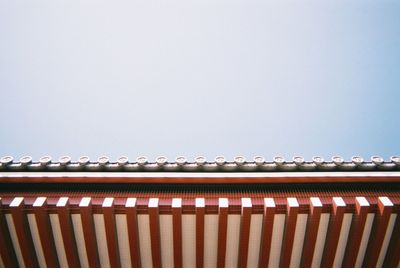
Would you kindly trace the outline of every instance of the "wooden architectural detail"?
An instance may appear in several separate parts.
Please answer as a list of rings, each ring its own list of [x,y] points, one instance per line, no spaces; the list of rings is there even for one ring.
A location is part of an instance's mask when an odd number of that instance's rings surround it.
[[[120,259],[117,234],[115,217],[114,208],[114,197],[105,197],[102,206],[104,216],[104,225],[106,237],[108,255],[109,259],[109,263],[105,262],[104,266],[108,265],[112,267],[120,267]]]
[[[366,257],[363,264],[364,267],[382,267],[387,250],[388,245],[390,240],[397,215],[393,213],[394,204],[392,202],[388,197],[378,197],[378,213],[375,219],[374,224],[372,228],[372,233],[375,235],[370,238],[367,250]]]
[[[131,163],[124,157],[115,163],[104,157],[95,163],[85,159],[78,163],[66,158],[54,164],[49,157],[38,163],[28,158],[16,163],[5,157],[0,167],[0,186],[8,186],[0,188],[0,267],[150,267],[218,267],[400,267],[400,198],[399,194],[400,168],[398,161],[386,162],[376,158],[371,163],[355,157],[350,163],[336,158],[328,162],[316,157],[312,162],[297,157],[291,162],[278,157],[272,162],[260,159],[250,162],[239,156],[232,162],[222,157],[212,163],[200,158],[196,163],[180,157],[175,163],[160,157],[156,163],[144,159]]]
[[[289,197],[287,200],[287,217],[285,229],[286,230],[284,236],[282,251],[280,263],[282,267],[289,267],[291,263],[292,259],[292,254],[297,222],[299,206],[297,199],[293,197]]]
[[[35,201],[32,206],[33,208],[36,228],[35,233],[38,232],[39,238],[35,246],[36,248],[40,248],[41,254],[44,259],[40,258],[40,266],[55,267],[59,266],[58,262],[55,244],[53,234],[48,230],[51,230],[51,226],[49,217],[48,213],[46,197],[37,197]]]
[[[152,261],[153,267],[161,267],[161,248],[160,237],[159,214],[159,199],[157,198],[149,198],[148,204],[149,222],[150,229],[151,245],[151,249]]]
[[[9,205],[11,211],[11,215],[6,215],[7,219],[8,227],[10,231],[13,243],[14,248],[18,259],[18,263],[20,267],[39,267],[38,259],[36,254],[30,230],[30,223],[28,222],[27,215],[24,211],[24,206],[25,206],[23,197],[15,197]]]
[[[397,252],[400,199],[393,197],[365,197],[361,196],[324,198],[312,196],[307,199],[292,197],[287,198],[227,197],[216,199],[211,197],[186,199],[171,196],[161,200],[150,195],[137,203],[138,198],[104,197],[95,199],[88,196],[77,198],[60,197],[55,199],[42,196],[31,198],[20,197],[0,199],[0,244],[9,246],[0,248],[1,262],[6,266],[32,267],[31,259],[36,260],[36,267],[67,267],[76,266],[97,267],[175,267],[179,266],[262,267],[317,267],[326,265],[350,267],[395,267],[400,263]]]
[[[58,238],[55,239],[55,244],[60,265],[66,267],[75,267],[80,266],[80,261],[79,261],[77,245],[75,238],[73,224],[71,219],[69,201],[69,197],[61,197],[57,200],[56,207],[56,214],[50,214],[50,218],[52,226],[53,236]]]
[[[322,263],[323,267],[330,267],[336,265],[341,265],[343,257],[342,253],[344,253],[344,248],[346,244],[343,245],[343,240],[345,240],[348,233],[346,228],[348,223],[348,217],[346,217],[346,223],[345,222],[345,214],[346,206],[345,202],[342,197],[332,197],[332,220],[330,221],[326,243]]]
[[[174,267],[181,268],[182,266],[182,199],[178,198],[173,198],[172,201],[172,206],[173,228],[173,242],[174,262]]]
[[[220,198],[219,201],[219,211],[218,232],[218,239],[217,260],[217,268],[221,268],[225,267],[226,248],[227,232],[228,216],[228,212],[229,200],[226,198]]]
[[[205,233],[204,229],[205,213],[205,199],[203,198],[197,198],[195,199],[196,217],[196,268],[200,268],[204,267],[204,239]]]
[[[0,254],[2,265],[5,267],[16,267],[18,266],[17,257],[14,250],[13,249],[12,241],[8,229],[6,220],[5,211],[3,208],[2,200],[0,197],[0,234],[1,232],[0,239]]]
[[[129,250],[126,255],[126,267],[132,267],[136,268],[141,267],[141,262],[139,242],[139,234],[137,214],[136,198],[130,197],[126,199],[125,205],[126,217],[126,222],[123,218],[121,225],[124,226],[126,225],[127,234],[129,238],[128,244],[129,246]],[[119,251],[126,250],[126,246],[122,246]],[[121,236],[125,234],[126,234],[124,231]],[[127,257],[129,252],[130,258]]]
[[[352,225],[347,246],[346,251],[345,257],[343,263],[344,267],[360,267],[360,260],[364,258],[365,254],[366,244],[366,237],[369,237],[372,225],[373,215],[371,212],[371,207],[368,201],[365,197],[356,197],[356,212]]]
[[[310,197],[310,212],[308,220],[307,227],[306,235],[304,240],[304,244],[302,256],[302,260],[301,267],[311,267],[314,259],[314,266],[319,266],[318,260],[315,259],[318,258],[315,253],[317,241],[318,233],[320,230],[319,226],[320,226],[322,208],[323,206],[321,200],[317,197]]]
[[[247,267],[248,255],[249,244],[250,230],[251,221],[252,209],[252,203],[251,198],[243,198],[241,199],[242,211],[240,233],[239,252],[238,267]]]
[[[264,217],[262,237],[262,241],[260,250],[260,261],[259,263],[260,267],[267,267],[270,265],[271,246],[272,238],[274,227],[276,206],[273,198],[264,198]],[[277,261],[275,259],[271,261]]]
[[[395,205],[394,210],[396,211],[392,211],[398,216],[396,216],[396,220],[388,247],[385,259],[383,265],[383,267],[395,267],[395,266],[400,264],[400,254],[398,254],[398,250],[400,247],[400,221],[399,212],[400,204],[398,196],[397,198],[392,198],[394,204]]]

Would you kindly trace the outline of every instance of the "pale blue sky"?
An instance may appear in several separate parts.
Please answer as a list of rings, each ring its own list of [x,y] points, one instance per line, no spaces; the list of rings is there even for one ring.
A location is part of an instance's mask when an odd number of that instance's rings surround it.
[[[363,156],[380,155],[388,159],[389,155],[400,154],[400,1],[312,0],[99,0],[20,0],[14,1],[0,0],[0,155],[12,155],[17,158],[27,154],[36,158],[48,154],[56,159],[64,154],[76,158],[83,154],[95,158],[104,154],[113,159],[123,154],[133,159],[142,154],[152,159],[162,154],[172,160],[178,155],[184,155],[191,159],[200,154],[212,159],[219,154],[231,159],[236,155],[250,157],[261,155],[269,159],[278,154],[288,158],[298,154],[310,159],[314,154],[329,158],[333,155],[340,155],[348,159],[355,154]]]

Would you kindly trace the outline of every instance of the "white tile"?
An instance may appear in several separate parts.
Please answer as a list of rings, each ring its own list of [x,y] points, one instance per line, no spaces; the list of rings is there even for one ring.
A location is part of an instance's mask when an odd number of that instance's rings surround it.
[[[229,204],[228,198],[219,198],[219,207],[226,208],[230,205]]]
[[[196,207],[205,207],[205,199],[203,198],[196,198],[195,201]]]
[[[287,200],[289,207],[299,207],[299,204],[296,198],[287,198]]]
[[[242,207],[250,208],[252,207],[252,203],[251,198],[241,198]]]
[[[103,202],[102,207],[112,207],[114,199],[115,198],[109,197],[108,197],[104,199]]]
[[[136,203],[136,200],[138,199],[134,198],[127,198],[125,206],[128,207],[135,207]]]
[[[360,206],[364,206],[368,207],[370,205],[366,198],[364,197],[356,197],[356,199],[358,203]]]
[[[264,203],[266,207],[275,207],[275,203],[273,198],[264,198]]]
[[[12,207],[17,207],[23,202],[24,198],[22,197],[15,197],[12,201],[9,206]]]
[[[333,197],[333,202],[337,205],[335,206],[342,207],[346,206],[345,202],[344,202],[343,198],[339,197]]]
[[[88,207],[90,205],[91,199],[90,197],[83,197],[80,202],[79,207]]]
[[[321,207],[323,206],[321,200],[317,197],[311,197],[310,200],[311,202],[313,207]]]
[[[384,206],[393,206],[393,204],[389,198],[387,197],[379,197],[379,199],[382,203]]]
[[[58,207],[62,207],[66,206],[67,203],[69,198],[67,197],[60,197],[56,205]]]
[[[37,198],[36,199],[34,203],[33,202],[33,207],[39,207],[43,206],[43,205],[45,202],[47,198],[45,197],[39,197]]]
[[[159,199],[157,198],[150,198],[148,203],[148,207],[151,208],[159,207],[158,206]]]
[[[180,198],[173,198],[172,201],[172,208],[181,208],[182,206],[182,199]]]

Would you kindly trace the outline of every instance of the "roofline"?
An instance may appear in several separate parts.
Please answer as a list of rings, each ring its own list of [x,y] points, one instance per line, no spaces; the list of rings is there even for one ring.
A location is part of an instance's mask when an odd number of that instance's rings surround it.
[[[128,157],[121,157],[112,163],[107,156],[98,157],[97,161],[92,162],[87,156],[80,157],[77,161],[72,161],[70,156],[64,156],[54,162],[50,156],[43,156],[37,161],[33,161],[32,157],[28,156],[23,157],[18,161],[14,161],[13,156],[5,156],[0,159],[0,172],[126,172],[130,173],[145,172],[239,172],[334,172],[365,172],[400,171],[400,156],[392,156],[389,160],[385,160],[381,157],[377,156],[372,156],[370,160],[365,160],[359,156],[352,157],[350,161],[346,161],[341,157],[335,156],[329,161],[325,161],[322,157],[318,156],[313,157],[311,161],[307,161],[303,158],[299,156],[295,156],[292,160],[286,160],[281,156],[274,157],[272,161],[266,161],[262,156],[256,156],[250,162],[241,156],[235,157],[233,161],[228,161],[222,156],[216,157],[214,161],[207,161],[205,157],[196,157],[194,161],[188,161],[185,157],[179,156],[172,162],[168,161],[166,157],[158,157],[154,162],[148,161],[146,157],[138,157],[135,162],[129,161]]]
[[[3,183],[100,183],[104,184],[117,183],[165,184],[167,183],[188,184],[206,183],[209,184],[239,184],[244,183],[248,184],[267,183],[271,184],[280,183],[341,183],[345,182],[362,183],[400,183],[400,171],[384,172],[374,172],[274,172],[191,172],[187,173],[179,172],[136,172],[132,173],[126,172],[0,172],[0,184]]]

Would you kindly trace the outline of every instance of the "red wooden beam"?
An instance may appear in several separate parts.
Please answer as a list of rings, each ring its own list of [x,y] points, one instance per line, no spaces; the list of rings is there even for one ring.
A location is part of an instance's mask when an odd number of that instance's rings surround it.
[[[262,235],[260,254],[260,258],[259,267],[268,267],[269,263],[270,252],[271,246],[271,241],[273,229],[274,219],[276,210],[276,206],[273,198],[265,198],[264,201],[264,219]]]
[[[149,198],[148,207],[149,213],[150,229],[152,256],[153,267],[159,268],[162,264],[161,263],[161,244],[160,239],[159,218],[159,203],[158,205],[159,199],[157,198]]]
[[[322,209],[323,206],[321,200],[317,197],[310,197],[310,214],[308,218],[308,221],[306,233],[304,241],[302,257],[301,267],[311,267],[314,255],[315,247],[319,228]]]
[[[219,212],[218,233],[218,240],[217,261],[217,268],[224,268],[225,266],[226,246],[227,232],[228,210],[229,202],[227,198],[219,198]]]
[[[105,227],[107,243],[108,254],[111,267],[120,267],[120,259],[116,227],[114,209],[113,203],[115,198],[108,197],[103,200],[102,207],[103,210]]]
[[[137,215],[136,198],[127,198],[125,205],[126,212],[127,218],[127,224],[129,240],[130,250],[131,264],[133,268],[137,268],[141,267],[140,255],[139,238],[138,228]]]
[[[7,224],[3,209],[2,201],[0,197],[0,250],[0,254],[4,264],[6,268],[7,267],[17,267],[18,265],[17,256],[16,258],[15,252],[13,248],[12,242],[9,231],[7,227]]]
[[[24,211],[24,197],[15,197],[10,204],[9,207],[11,211],[12,217],[18,240],[24,263],[24,266],[29,267],[33,267],[35,268],[39,266],[30,230],[29,229],[29,224]]]
[[[182,266],[182,199],[178,198],[173,198],[172,200],[172,204],[173,226],[173,239],[174,263],[174,267],[179,268],[183,267]]]
[[[196,198],[195,202],[196,212],[196,268],[203,268],[204,266],[204,232],[205,210],[205,199],[203,198]]]
[[[33,209],[35,216],[39,235],[41,244],[47,267],[58,267],[59,265],[57,257],[56,248],[54,242],[54,238],[52,233],[51,228],[47,207],[46,197],[38,197],[33,204]]]

